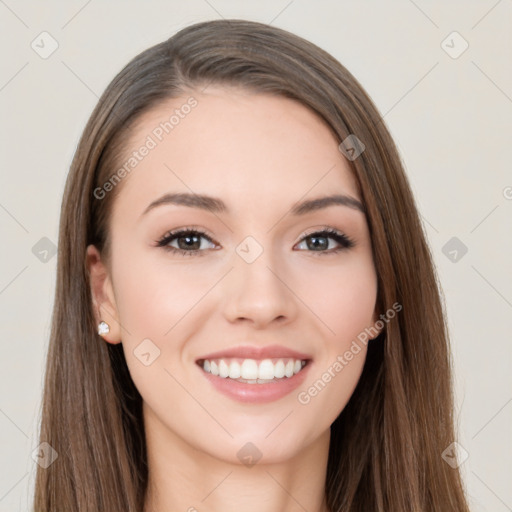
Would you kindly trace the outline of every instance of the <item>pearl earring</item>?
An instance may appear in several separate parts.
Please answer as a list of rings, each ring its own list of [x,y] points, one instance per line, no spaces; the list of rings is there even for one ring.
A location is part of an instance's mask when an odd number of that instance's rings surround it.
[[[110,327],[106,322],[102,321],[98,324],[98,333],[99,335],[103,335],[109,333],[110,329]]]

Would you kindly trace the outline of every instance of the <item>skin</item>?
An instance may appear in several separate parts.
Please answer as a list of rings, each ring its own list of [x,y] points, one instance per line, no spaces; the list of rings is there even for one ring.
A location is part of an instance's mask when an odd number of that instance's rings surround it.
[[[301,404],[296,397],[324,374],[365,328],[372,326],[379,316],[376,311],[377,283],[367,222],[363,212],[338,204],[297,218],[287,214],[296,202],[337,193],[345,194],[361,201],[356,181],[330,130],[314,113],[293,100],[235,89],[209,87],[205,92],[192,91],[199,104],[119,184],[110,222],[111,254],[107,261],[92,245],[86,250],[96,317],[110,324],[110,332],[103,337],[109,343],[121,343],[133,381],[142,396],[150,480],[145,512],[238,510],[266,512],[325,511],[324,490],[331,425],[347,403],[359,380],[366,356],[366,346],[307,404]],[[244,404],[221,395],[204,376],[194,361],[207,353],[245,344],[256,346],[279,344],[311,355],[313,360],[305,384],[280,400],[262,404]],[[219,197],[232,213],[215,213],[185,206],[161,205],[142,215],[147,205],[167,192],[191,192]],[[206,231],[214,243],[201,238],[201,255],[172,254],[156,244],[168,231],[189,226]],[[189,95],[167,101],[142,116],[130,138],[130,152],[142,145],[153,129],[188,99]],[[350,237],[356,246],[336,253],[323,254],[308,245],[305,236],[328,226]],[[250,265],[236,253],[236,247],[249,235],[261,245],[263,253]],[[145,338],[160,349],[160,356],[147,367],[133,353]],[[249,441],[263,454],[255,466],[245,466],[236,454]],[[340,246],[335,240],[327,237],[328,250]]]

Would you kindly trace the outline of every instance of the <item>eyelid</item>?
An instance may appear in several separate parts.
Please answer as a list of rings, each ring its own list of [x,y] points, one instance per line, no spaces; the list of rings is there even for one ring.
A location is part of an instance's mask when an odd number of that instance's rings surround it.
[[[342,231],[336,228],[332,227],[328,225],[318,225],[320,226],[315,226],[311,228],[309,228],[300,235],[299,236],[300,242],[304,238],[312,235],[315,234],[323,232],[327,232],[334,233],[346,236]]]
[[[214,238],[206,229],[195,226],[185,226],[177,228],[166,231],[164,235],[159,239],[159,241],[163,240],[173,235],[189,232],[195,232],[208,239],[212,242],[214,242]]]

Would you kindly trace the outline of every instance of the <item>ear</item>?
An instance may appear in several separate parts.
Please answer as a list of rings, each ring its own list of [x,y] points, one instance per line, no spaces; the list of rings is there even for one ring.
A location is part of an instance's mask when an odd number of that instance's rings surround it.
[[[96,323],[96,327],[102,321],[106,322],[110,328],[109,332],[101,335],[108,343],[117,344],[121,342],[121,328],[113,290],[112,281],[108,270],[102,260],[98,249],[93,245],[88,245],[86,252],[86,264],[89,274],[92,300]]]

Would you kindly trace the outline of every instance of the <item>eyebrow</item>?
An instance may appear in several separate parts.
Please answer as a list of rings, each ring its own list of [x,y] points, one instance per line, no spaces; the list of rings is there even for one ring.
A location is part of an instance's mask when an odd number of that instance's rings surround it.
[[[148,205],[141,215],[144,215],[151,210],[159,206],[168,204],[191,207],[210,211],[214,213],[229,213],[229,208],[221,199],[205,195],[184,193],[167,193],[154,201]],[[298,216],[323,209],[333,205],[341,205],[365,213],[365,209],[362,203],[358,200],[350,196],[342,194],[337,194],[304,201],[296,204],[292,208],[290,213],[294,216]]]

